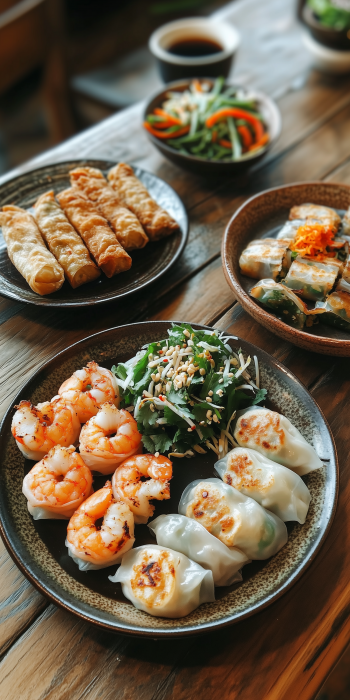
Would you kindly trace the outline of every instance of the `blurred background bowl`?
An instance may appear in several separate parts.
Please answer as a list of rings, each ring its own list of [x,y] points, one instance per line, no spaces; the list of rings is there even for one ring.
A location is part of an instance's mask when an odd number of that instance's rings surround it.
[[[316,68],[328,74],[339,75],[350,73],[350,51],[336,50],[318,42],[313,35],[305,32],[303,36],[303,41],[304,45],[312,57],[313,63]]]
[[[329,26],[325,26],[317,17],[310,6],[306,4],[302,7],[301,16],[302,20],[310,32],[315,41],[321,44],[337,51],[345,51],[350,52],[350,31],[347,29],[340,30]]]
[[[270,138],[263,151],[247,153],[241,160],[223,162],[200,158],[196,156],[183,154],[176,150],[147,131],[147,135],[153,144],[162,154],[166,158],[183,168],[197,174],[209,177],[225,176],[234,176],[247,171],[265,156],[271,146],[277,139],[281,130],[281,115],[276,103],[264,93],[249,89],[249,97],[257,101],[259,111],[263,116]],[[143,121],[145,121],[148,114],[153,113],[154,109],[161,107],[169,91],[175,91],[182,92],[188,88],[193,79],[185,79],[170,83],[151,97],[144,110]],[[205,79],[213,87],[214,81],[209,78]],[[232,85],[231,81],[224,86]]]
[[[217,77],[222,76],[227,77],[231,69],[232,63],[240,42],[239,32],[231,25],[216,21],[210,18],[195,17],[178,20],[166,24],[156,30],[151,36],[149,42],[149,49],[156,59],[161,77],[165,83],[187,77]],[[189,56],[172,53],[170,49],[180,42],[189,42],[192,40],[212,42],[223,49],[208,55]]]

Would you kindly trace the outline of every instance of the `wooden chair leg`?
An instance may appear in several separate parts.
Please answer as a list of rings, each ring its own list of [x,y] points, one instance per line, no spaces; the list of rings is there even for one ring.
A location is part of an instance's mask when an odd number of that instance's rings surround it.
[[[76,126],[74,120],[67,80],[62,56],[59,47],[53,46],[49,52],[45,69],[43,84],[43,96],[52,142],[57,143],[67,138],[76,132]]]

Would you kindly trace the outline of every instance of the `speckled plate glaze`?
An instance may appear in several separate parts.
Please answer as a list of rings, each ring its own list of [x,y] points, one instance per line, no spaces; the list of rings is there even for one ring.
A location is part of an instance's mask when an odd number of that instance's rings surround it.
[[[250,240],[270,236],[275,237],[289,216],[289,211],[292,206],[308,202],[332,207],[342,214],[350,206],[350,186],[342,184],[321,182],[305,182],[266,190],[251,198],[236,211],[226,229],[222,245],[222,257],[224,274],[229,285],[233,290],[236,297],[246,311],[258,322],[283,339],[310,351],[339,356],[350,356],[350,334],[320,323],[304,331],[292,328],[259,305],[248,293],[256,281],[241,274],[239,266],[239,257]]]
[[[286,415],[315,447],[324,464],[323,468],[305,477],[312,499],[306,523],[302,526],[295,523],[288,523],[289,539],[285,547],[273,558],[264,562],[254,562],[243,568],[243,582],[230,587],[216,589],[217,601],[203,605],[186,617],[174,620],[153,617],[138,611],[122,595],[120,584],[112,584],[107,576],[116,571],[116,566],[98,571],[80,572],[65,548],[66,521],[56,520],[33,521],[27,510],[26,501],[21,491],[23,477],[34,464],[23,458],[11,435],[10,429],[14,406],[22,399],[29,399],[34,403],[49,399],[56,394],[61,382],[92,359],[107,367],[131,357],[145,343],[166,337],[170,322],[145,322],[108,330],[89,337],[60,353],[36,373],[17,395],[3,421],[0,433],[0,448],[2,456],[0,475],[0,520],[2,537],[13,559],[34,586],[55,603],[84,619],[113,631],[155,637],[201,633],[234,623],[264,608],[285,592],[299,577],[311,563],[328,533],[336,507],[338,478],[337,458],[333,439],[326,421],[317,405],[302,384],[286,368],[260,349],[242,340],[230,341],[233,347],[241,347],[245,353],[258,355],[262,385],[267,388],[269,397],[268,406]],[[191,480],[213,476],[214,455],[210,454],[174,461],[174,476],[171,486],[171,499],[157,504],[155,514],[176,512],[181,492]],[[146,526],[136,526],[136,545],[154,542]],[[95,487],[102,487],[106,477],[100,477],[94,480]]]
[[[141,250],[131,252],[132,266],[129,270],[109,279],[103,274],[96,280],[73,290],[66,280],[59,291],[47,296],[41,296],[32,291],[26,281],[15,268],[8,257],[5,243],[0,228],[0,294],[24,302],[42,306],[67,307],[87,306],[104,303],[127,296],[147,286],[165,274],[180,256],[186,244],[188,233],[188,217],[182,201],[173,189],[165,182],[154,175],[134,166],[135,174],[145,185],[154,199],[173,216],[180,226],[179,231],[169,237],[155,243],[149,244]],[[29,209],[40,195],[51,189],[58,192],[70,186],[69,171],[77,166],[88,166],[98,168],[105,174],[116,162],[102,160],[76,160],[49,165],[24,174],[0,185],[0,207],[10,204]]]

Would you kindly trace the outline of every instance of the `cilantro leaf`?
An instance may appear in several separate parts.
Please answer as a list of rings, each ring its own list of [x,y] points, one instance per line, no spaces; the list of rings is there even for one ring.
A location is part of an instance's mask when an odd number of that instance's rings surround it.
[[[184,395],[184,392],[180,391],[176,391],[174,390],[173,385],[168,393],[167,391],[167,397],[169,401],[176,405],[184,405],[188,402],[187,401]]]
[[[258,390],[254,399],[251,403],[251,405],[255,405],[265,400],[267,394],[267,390],[263,388]]]
[[[150,426],[155,426],[156,422],[159,415],[157,411],[152,411],[150,402],[145,402],[139,411],[137,418],[138,427],[140,425],[141,429],[140,432],[142,431],[142,427],[146,429]]]
[[[123,363],[119,363],[117,366],[113,365],[111,369],[112,372],[119,378],[123,381],[126,379],[128,369]]]
[[[162,433],[142,436],[142,441],[147,450],[152,453],[158,452],[162,454],[170,449],[172,445],[173,440],[169,438],[165,432]]]

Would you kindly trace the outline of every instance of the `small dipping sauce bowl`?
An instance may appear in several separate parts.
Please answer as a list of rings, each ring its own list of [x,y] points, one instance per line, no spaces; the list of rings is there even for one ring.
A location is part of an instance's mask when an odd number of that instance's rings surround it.
[[[228,76],[236,52],[240,42],[239,32],[231,25],[225,24],[214,19],[196,17],[170,22],[157,29],[151,36],[149,42],[149,49],[156,58],[161,77],[165,83],[188,77],[209,77]]]

